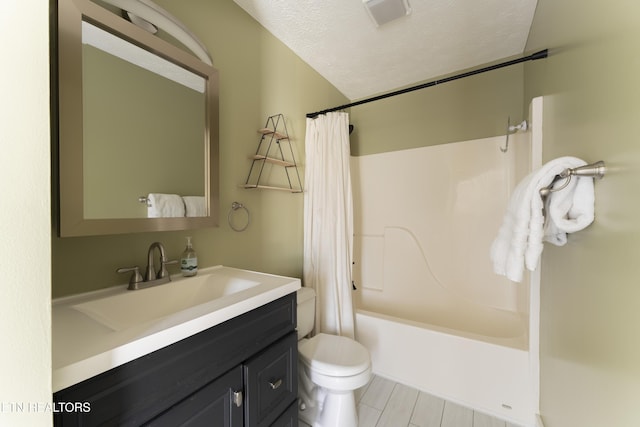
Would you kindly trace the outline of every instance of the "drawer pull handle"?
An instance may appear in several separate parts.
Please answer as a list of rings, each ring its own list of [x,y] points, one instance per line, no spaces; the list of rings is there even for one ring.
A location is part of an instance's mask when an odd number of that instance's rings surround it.
[[[279,388],[282,384],[282,379],[278,379],[278,380],[270,382],[269,381],[269,385],[273,391]]]
[[[242,405],[243,401],[243,395],[242,391],[236,391],[234,392],[233,393],[233,403],[238,407],[240,407]]]

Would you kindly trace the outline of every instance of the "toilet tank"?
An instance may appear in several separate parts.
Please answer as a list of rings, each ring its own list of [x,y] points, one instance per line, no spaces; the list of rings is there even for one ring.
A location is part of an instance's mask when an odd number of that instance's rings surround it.
[[[315,320],[315,292],[313,288],[303,287],[297,290],[297,324],[298,338],[299,340],[309,334],[313,328]]]

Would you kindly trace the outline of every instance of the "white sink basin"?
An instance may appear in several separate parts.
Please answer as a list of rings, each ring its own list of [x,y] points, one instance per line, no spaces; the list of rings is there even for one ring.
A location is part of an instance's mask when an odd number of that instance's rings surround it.
[[[260,282],[232,276],[217,272],[177,280],[162,285],[106,297],[74,305],[72,308],[85,314],[100,323],[116,331],[122,330],[154,320],[160,319],[219,298],[247,290],[261,284]]]

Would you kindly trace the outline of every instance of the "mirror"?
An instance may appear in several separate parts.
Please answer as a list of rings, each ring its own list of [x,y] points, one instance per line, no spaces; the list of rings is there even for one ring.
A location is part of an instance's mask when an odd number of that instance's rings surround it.
[[[59,0],[58,20],[59,178],[60,209],[59,230],[60,237],[188,229],[217,226],[218,205],[218,83],[216,70],[175,46],[139,28],[117,15],[88,0]]]

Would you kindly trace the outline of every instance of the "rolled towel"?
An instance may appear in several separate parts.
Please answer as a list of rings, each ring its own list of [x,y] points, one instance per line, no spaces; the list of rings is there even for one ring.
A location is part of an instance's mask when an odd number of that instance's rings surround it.
[[[202,217],[207,215],[205,200],[205,196],[183,196],[184,203],[187,217]]]
[[[150,193],[148,196],[149,203],[147,216],[150,218],[183,217],[185,216],[185,205],[181,196],[174,194]]]
[[[590,225],[594,221],[595,204],[594,187],[593,178],[589,177],[573,176],[566,187],[556,192],[551,192],[548,197],[546,208],[547,218],[545,225],[545,240],[557,246],[561,246],[567,243],[567,234],[579,231]],[[564,181],[562,180],[553,185],[556,187],[562,185]]]
[[[491,258],[495,272],[517,282],[521,282],[525,267],[531,271],[536,269],[543,248],[543,241],[545,237],[545,219],[543,213],[543,200],[540,194],[540,189],[550,185],[556,176],[568,168],[574,168],[587,164],[583,160],[573,157],[562,157],[550,161],[523,179],[516,187],[509,201],[508,208],[498,234],[491,247]],[[558,206],[553,206],[559,216],[567,206],[567,202],[557,199]],[[546,229],[549,236],[555,235],[556,241],[560,241],[558,235],[563,233],[554,227]],[[571,229],[572,221],[566,223],[559,219],[558,223]],[[577,182],[570,183],[575,188]],[[564,194],[562,200],[570,196]],[[559,194],[568,189],[564,188]]]

